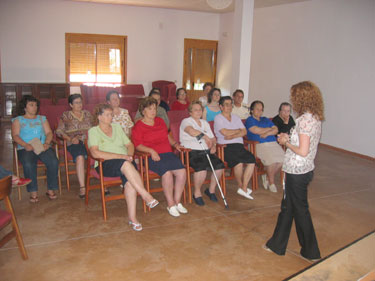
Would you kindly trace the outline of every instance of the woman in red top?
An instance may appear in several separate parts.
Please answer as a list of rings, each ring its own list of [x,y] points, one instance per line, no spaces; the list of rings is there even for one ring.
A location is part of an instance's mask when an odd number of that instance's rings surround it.
[[[138,151],[145,152],[150,154],[149,161],[149,169],[161,176],[164,193],[166,197],[168,206],[167,209],[170,215],[177,217],[182,213],[184,214],[188,212],[186,208],[180,203],[186,180],[186,172],[181,160],[172,153],[172,146],[180,151],[180,145],[174,140],[172,136],[168,134],[168,130],[164,120],[156,116],[157,101],[151,97],[147,97],[142,100],[139,105],[139,111],[142,117],[134,126],[132,132],[132,139],[135,146]],[[175,176],[175,184],[173,181],[173,176]]]
[[[174,102],[173,102],[171,106],[171,110],[187,110],[189,105],[189,102],[186,100],[187,96],[185,88],[178,88],[176,92],[176,96],[177,100]]]

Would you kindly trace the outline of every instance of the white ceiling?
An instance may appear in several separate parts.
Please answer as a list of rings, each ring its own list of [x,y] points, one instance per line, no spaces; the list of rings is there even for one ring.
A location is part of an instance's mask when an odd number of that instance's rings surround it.
[[[234,11],[234,0],[228,8],[220,10],[214,9],[208,5],[206,0],[73,0],[71,1],[86,2],[102,3],[111,4],[117,4],[126,5],[147,7],[164,8],[184,10],[199,11],[205,12],[222,13]],[[293,3],[298,2],[309,1],[311,0],[255,0],[254,8],[259,8],[279,5]],[[222,2],[224,0],[217,0],[218,2]]]

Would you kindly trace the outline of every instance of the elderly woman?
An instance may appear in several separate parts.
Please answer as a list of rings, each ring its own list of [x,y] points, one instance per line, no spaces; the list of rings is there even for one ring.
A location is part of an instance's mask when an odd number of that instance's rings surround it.
[[[264,106],[263,102],[256,100],[250,106],[250,112],[251,116],[246,120],[245,124],[247,131],[247,139],[260,142],[256,146],[257,155],[264,165],[266,170],[266,174],[262,175],[263,187],[270,190],[272,192],[278,192],[275,183],[275,174],[280,171],[284,157],[284,152],[280,145],[276,141],[275,135],[277,132],[277,127],[267,118],[262,116]]]
[[[285,181],[285,189],[277,222],[272,238],[268,240],[265,248],[279,255],[284,255],[286,250],[293,221],[294,219],[298,238],[301,249],[300,254],[305,258],[312,260],[320,259],[320,253],[308,205],[307,192],[307,188],[313,177],[314,162],[321,134],[321,123],[324,119],[324,108],[322,96],[318,87],[313,83],[309,81],[305,81],[291,86],[291,100],[294,110],[299,117],[296,120],[296,126],[292,129],[290,137],[287,133],[280,133],[278,140],[280,144],[285,145],[287,149],[283,164],[283,170],[286,174]]]
[[[157,109],[156,116],[162,118],[169,130],[170,123],[166,110],[162,107],[160,106],[161,102],[160,90],[154,90],[150,92],[149,97],[150,97],[154,98],[157,102],[157,106],[156,111]],[[138,110],[136,114],[134,119],[135,121],[136,122],[141,119],[143,118],[140,111]]]
[[[254,199],[251,195],[252,190],[248,188],[248,185],[254,170],[255,162],[255,158],[253,154],[244,148],[244,143],[243,138],[246,134],[246,130],[240,118],[236,115],[231,113],[232,111],[232,98],[229,96],[225,96],[220,99],[219,103],[222,112],[214,118],[214,130],[219,144],[225,144],[224,153],[224,159],[228,164],[229,167],[234,169],[234,175],[239,187],[237,191],[238,194],[248,199]]]
[[[217,88],[212,88],[208,94],[207,96],[208,100],[208,104],[204,107],[203,118],[204,119],[209,122],[210,121],[214,121],[216,115],[220,114],[221,110],[219,105],[219,101],[221,96],[221,90]]]
[[[57,198],[55,192],[58,188],[58,160],[55,153],[50,147],[53,136],[53,134],[49,124],[45,116],[38,115],[39,106],[40,102],[35,97],[28,95],[24,95],[19,104],[19,116],[12,120],[12,138],[17,144],[17,154],[23,167],[25,177],[33,180],[27,186],[27,190],[30,194],[30,203],[36,203],[39,201],[37,191],[38,191],[37,174],[37,164],[38,160],[42,161],[45,165],[47,170],[47,191],[46,195],[51,201]]]
[[[139,110],[143,118],[135,124],[132,134],[132,139],[137,150],[143,152],[149,153],[149,169],[161,176],[163,189],[168,205],[167,209],[170,215],[176,217],[180,216],[180,212],[184,214],[188,212],[186,208],[181,203],[181,198],[184,188],[186,180],[186,171],[181,161],[172,152],[172,146],[178,150],[180,149],[180,146],[168,132],[168,129],[163,119],[156,116],[157,110],[157,102],[153,97],[148,97],[140,101]],[[173,181],[173,175],[175,178],[175,184]]]
[[[176,91],[176,96],[177,100],[173,102],[171,106],[171,110],[187,110],[189,106],[189,103],[186,98],[187,98],[187,94],[185,88],[178,88]]]
[[[131,118],[127,109],[120,108],[120,97],[118,92],[116,91],[111,91],[107,93],[106,98],[107,103],[112,106],[113,112],[113,117],[112,122],[120,125],[127,136],[130,137],[131,133],[131,129],[134,125],[134,124]]]
[[[84,162],[87,157],[87,152],[85,148],[84,142],[86,138],[87,132],[92,126],[92,116],[89,111],[83,109],[82,95],[78,94],[73,94],[69,96],[68,101],[71,110],[63,113],[59,121],[57,130],[56,131],[57,135],[67,141],[67,150],[71,155],[76,166],[76,170],[79,184],[80,185],[79,196],[82,200],[85,196],[85,177]]]
[[[103,166],[103,175],[106,177],[121,177],[123,184],[125,197],[127,204],[129,220],[129,225],[136,231],[142,231],[142,226],[136,218],[136,206],[137,192],[151,209],[160,203],[150,195],[145,189],[140,175],[137,170],[133,160],[134,146],[124,132],[120,124],[112,123],[113,111],[110,105],[106,104],[100,104],[95,109],[95,120],[96,126],[90,129],[88,133],[88,146],[93,157],[104,159]],[[99,169],[96,162],[96,169]]]
[[[183,120],[180,126],[180,141],[183,147],[191,149],[189,153],[189,160],[191,167],[195,170],[194,175],[194,192],[193,199],[197,205],[202,206],[205,204],[202,197],[201,188],[205,179],[207,174],[207,170],[212,170],[206,156],[206,151],[209,152],[209,156],[215,171],[217,178],[221,177],[224,167],[223,162],[214,154],[216,151],[216,140],[208,122],[202,119],[203,108],[200,101],[194,101],[189,106],[188,110],[190,114],[190,117]],[[211,201],[218,202],[215,192],[216,182],[214,174],[212,174],[209,188],[206,189],[204,193],[209,197]],[[196,138],[201,136],[204,151]]]
[[[277,126],[278,130],[278,134],[283,133],[285,133],[290,134],[290,130],[295,126],[295,122],[292,116],[290,115],[291,111],[291,104],[287,102],[283,102],[279,107],[279,114],[272,119],[272,122]]]

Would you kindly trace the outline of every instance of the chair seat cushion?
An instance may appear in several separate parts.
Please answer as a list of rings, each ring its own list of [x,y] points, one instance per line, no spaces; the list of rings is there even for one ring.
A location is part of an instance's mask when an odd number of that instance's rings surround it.
[[[0,210],[0,228],[1,228],[9,223],[10,220],[11,222],[12,217],[11,213],[8,212],[3,210]]]

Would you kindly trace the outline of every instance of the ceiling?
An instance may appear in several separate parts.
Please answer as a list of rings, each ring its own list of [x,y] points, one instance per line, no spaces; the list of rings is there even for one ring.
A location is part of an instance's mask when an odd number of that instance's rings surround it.
[[[116,4],[147,7],[164,8],[183,10],[197,11],[219,13],[223,13],[230,12],[234,11],[234,0],[227,8],[219,10],[215,9],[211,7],[207,4],[207,0],[73,0],[71,1],[86,2],[101,3],[112,4]],[[293,3],[298,2],[309,1],[311,0],[255,0],[254,5],[255,8],[267,7],[285,4]],[[215,0],[219,3],[223,3],[229,0]]]

